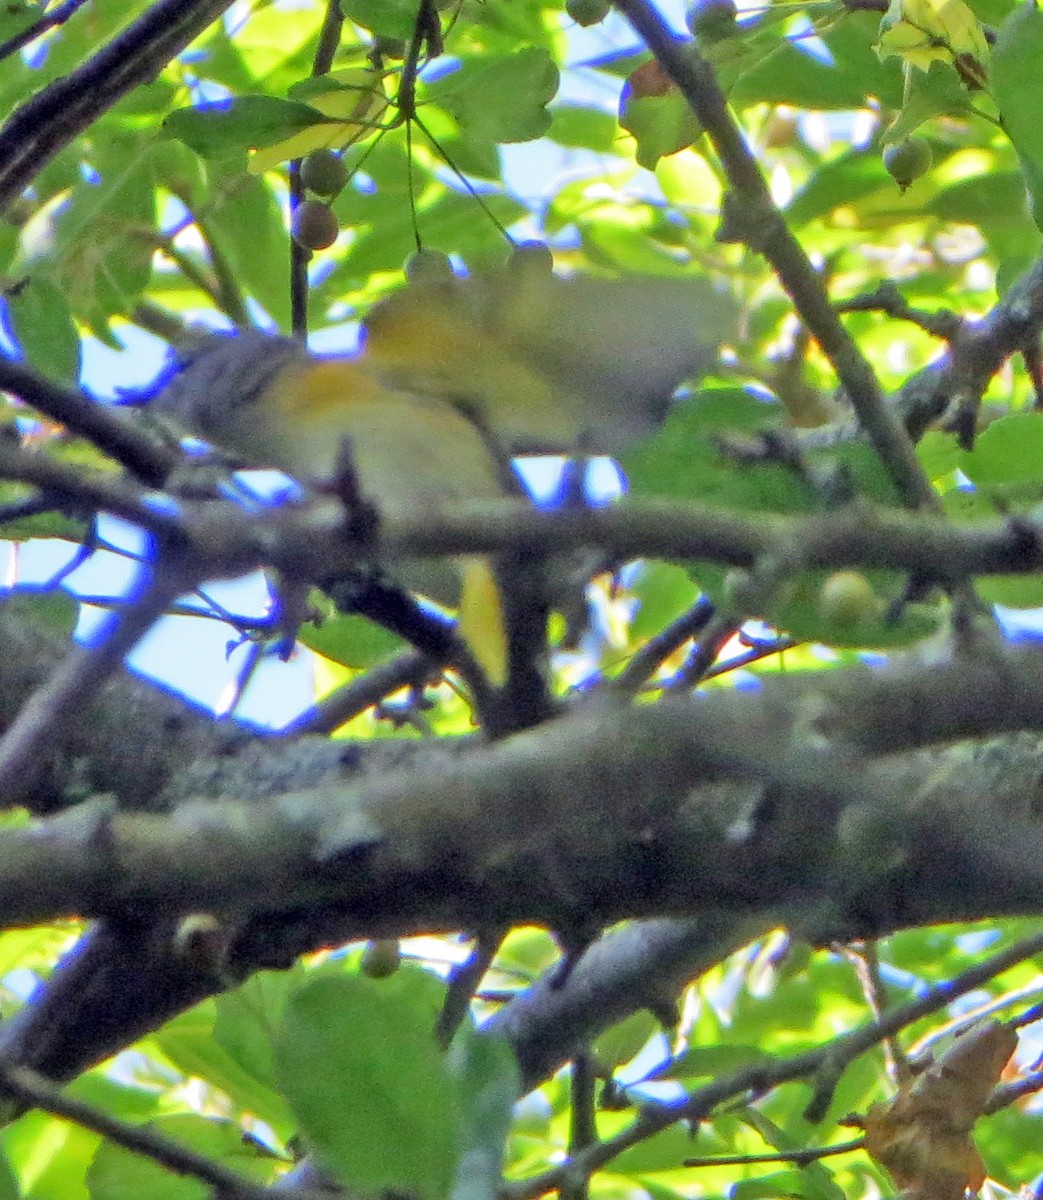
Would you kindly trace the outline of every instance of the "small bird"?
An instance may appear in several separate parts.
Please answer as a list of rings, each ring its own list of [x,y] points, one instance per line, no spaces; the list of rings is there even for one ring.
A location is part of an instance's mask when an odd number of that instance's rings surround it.
[[[365,322],[363,348],[357,355],[312,356],[298,341],[254,331],[207,337],[191,351],[153,401],[154,410],[250,464],[277,468],[306,483],[331,478],[347,437],[360,494],[383,514],[415,517],[458,502],[526,494],[510,463],[515,454],[609,453],[657,427],[679,382],[709,368],[732,327],[732,307],[706,278],[562,279],[546,271],[508,269],[494,275],[413,282],[376,305]],[[497,595],[490,563],[472,556],[395,564],[403,585],[449,608],[459,608],[466,639],[465,612]],[[476,654],[495,681],[502,676],[502,655],[476,643]]]

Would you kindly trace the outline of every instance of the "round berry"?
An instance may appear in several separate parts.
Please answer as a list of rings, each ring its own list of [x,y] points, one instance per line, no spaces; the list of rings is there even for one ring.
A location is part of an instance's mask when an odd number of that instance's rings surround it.
[[[886,169],[904,191],[931,168],[933,155],[930,144],[922,137],[909,137],[889,144],[883,150],[883,162]]]
[[[293,237],[303,248],[314,251],[326,249],[336,241],[339,231],[339,224],[331,208],[325,203],[319,200],[309,199],[300,204],[294,213],[292,229]]]

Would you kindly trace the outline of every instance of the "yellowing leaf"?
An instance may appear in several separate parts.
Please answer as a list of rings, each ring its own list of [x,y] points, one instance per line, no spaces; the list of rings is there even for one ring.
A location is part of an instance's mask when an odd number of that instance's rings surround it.
[[[947,61],[955,66],[966,83],[972,86],[983,85],[989,57],[989,48],[980,23],[964,0],[891,0],[890,7],[881,22],[877,51],[879,58],[900,57],[907,65],[926,72],[933,61]]]
[[[324,90],[309,89],[307,104],[336,121],[308,127],[274,144],[253,150],[247,167],[252,174],[261,174],[290,159],[302,157],[318,149],[341,149],[367,136],[378,128],[389,103],[380,73],[369,68],[349,68],[320,77]]]

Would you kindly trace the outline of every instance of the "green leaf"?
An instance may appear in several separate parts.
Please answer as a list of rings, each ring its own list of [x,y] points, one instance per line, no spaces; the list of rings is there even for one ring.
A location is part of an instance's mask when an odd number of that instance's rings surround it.
[[[200,1078],[227,1095],[240,1110],[254,1113],[263,1119],[281,1136],[288,1136],[294,1125],[287,1104],[280,1094],[266,1086],[252,1065],[244,1066],[220,1044],[215,1036],[216,1010],[214,1002],[208,1000],[174,1018],[148,1038],[173,1065],[187,1075]]]
[[[791,1169],[771,1172],[753,1179],[739,1181],[729,1192],[730,1200],[778,1200],[778,1197],[806,1197],[810,1194],[805,1187],[805,1178],[802,1170]]]
[[[22,1184],[16,1195],[23,1200],[89,1200],[86,1179],[87,1171],[101,1141],[100,1135],[38,1112],[27,1113],[3,1132],[4,1157]]]
[[[990,78],[991,87],[1005,130],[1017,152],[1031,197],[1031,206],[1037,225],[1043,228],[1043,124],[1038,117],[1043,108],[1043,72],[1039,69],[1043,58],[1043,13],[1038,9],[1034,0],[1024,0],[1002,24],[992,53]]]
[[[272,265],[284,260],[287,253],[287,236],[283,214],[271,189],[263,180],[237,171],[230,179],[221,181],[218,197],[202,225],[206,236],[227,259],[235,276],[259,302],[279,327],[286,328],[289,324],[290,304],[284,276]]]
[[[667,94],[641,97],[636,97],[631,93],[624,93],[620,110],[619,123],[636,141],[635,157],[638,164],[652,171],[659,159],[679,152],[692,146],[703,134],[702,126],[679,90],[671,90]]]
[[[849,205],[884,188],[892,191],[895,185],[883,165],[880,155],[864,150],[852,150],[816,169],[805,184],[794,195],[785,211],[788,223],[795,229],[828,215],[843,205]]]
[[[641,643],[654,635],[693,604],[697,597],[697,592],[688,573],[676,565],[664,562],[646,561],[641,564],[640,572],[631,590],[639,602],[639,607],[630,625],[630,638],[637,643]]]
[[[562,146],[588,149],[606,153],[616,153],[620,152],[619,137],[619,125],[615,116],[601,109],[566,103],[555,106],[551,111],[552,121],[548,136]]]
[[[0,1200],[20,1200],[22,1195],[15,1176],[6,1155],[0,1155]]]
[[[121,1083],[104,1074],[102,1070],[96,1069],[85,1073],[70,1084],[66,1090],[66,1094],[129,1123],[142,1124],[154,1118],[162,1102],[161,1096],[154,1088]]]
[[[1032,411],[1014,413],[991,422],[979,435],[973,450],[960,454],[959,466],[973,483],[985,485],[1018,485],[1043,483],[1043,413]]]
[[[87,1174],[91,1200],[139,1200],[142,1196],[154,1200],[204,1200],[211,1195],[211,1188],[197,1179],[178,1175],[156,1161],[141,1154],[136,1154],[110,1141],[102,1141]],[[184,1145],[229,1169],[255,1180],[265,1182],[274,1176],[274,1161],[262,1155],[244,1139],[241,1129],[232,1122],[210,1119],[194,1113],[177,1113],[160,1117],[144,1128]]]
[[[16,608],[33,620],[35,624],[63,638],[71,637],[78,618],[79,604],[65,590],[54,588],[43,590],[26,588],[7,593],[4,599],[5,607]]]
[[[404,967],[387,979],[378,981],[359,976],[320,974],[291,995],[276,1040],[276,1066],[284,1091],[300,1123],[300,1130],[323,1164],[348,1188],[370,1191],[389,1190],[416,1194],[423,1200],[446,1200],[457,1166],[460,1123],[456,1090],[434,1038],[434,1025],[444,986],[429,974]]]
[[[500,1188],[505,1146],[515,1104],[521,1092],[520,1072],[515,1054],[506,1039],[495,1034],[480,1032],[466,1021],[455,1038],[447,1060],[448,1071],[456,1084],[460,1116],[460,1155],[451,1191],[451,1200],[495,1200]]]
[[[491,139],[477,137],[465,132],[460,136],[446,136],[439,139],[439,144],[444,152],[447,163],[464,175],[499,182],[502,170],[498,145]]]
[[[281,1019],[295,977],[292,973],[263,971],[257,973],[237,988],[223,993],[215,998],[214,1040],[243,1071],[252,1076],[267,1090],[275,1092],[277,1088],[273,1043],[276,1029]]]
[[[660,432],[636,448],[619,457],[633,495],[695,500],[720,507],[784,512],[807,511],[817,503],[813,491],[796,473],[782,466],[739,464],[721,451],[719,438],[730,434],[749,435],[779,423],[780,405],[763,401],[745,389],[733,387],[707,388],[674,405]]]
[[[163,139],[155,142],[150,149],[149,164],[156,183],[165,188],[180,199],[190,208],[201,206],[208,197],[207,179],[203,164],[198,155],[182,142],[171,139]]]
[[[759,103],[788,104],[796,107],[830,111],[858,108],[864,104],[866,97],[864,85],[856,76],[840,70],[789,41],[781,41],[753,67],[742,74],[729,91],[729,101],[740,109]]]
[[[227,105],[182,108],[169,115],[162,124],[166,135],[180,139],[204,158],[218,157],[232,152],[272,145],[306,128],[336,121],[310,105],[271,96],[248,96],[235,99]]]
[[[853,11],[845,8],[841,17],[832,26],[828,20],[821,23],[817,29],[833,60],[834,68],[847,79],[859,85],[866,96],[872,95],[887,108],[896,109],[901,107],[906,86],[900,66],[893,62],[882,62],[876,53],[874,43],[879,27],[879,16],[871,11]]]
[[[727,1045],[705,1045],[691,1046],[675,1059],[666,1064],[662,1070],[655,1073],[655,1078],[684,1078],[689,1086],[697,1080],[738,1071],[765,1058],[765,1051],[757,1046],[738,1043]]]
[[[405,648],[402,640],[373,622],[360,616],[348,615],[325,620],[320,624],[309,622],[300,627],[298,639],[310,649],[344,666],[355,668],[368,668]]]
[[[506,143],[526,141],[540,137],[550,129],[552,118],[546,107],[558,90],[559,71],[546,49],[529,46],[503,57],[471,57],[462,59],[459,68],[428,84],[426,94],[450,113],[460,126],[472,136]]]
[[[1043,607],[1043,579],[1038,575],[1020,574],[1022,575],[1001,575],[982,577],[976,580],[977,591],[981,598],[990,604],[996,604],[1015,609],[1034,609]]]
[[[89,324],[97,336],[109,341],[108,322],[114,314],[127,314],[150,281],[155,246],[156,200],[150,157],[152,138],[122,130],[93,146],[89,162],[98,178],[89,185],[74,188],[68,202],[60,210],[55,220],[56,254],[60,270],[59,281],[73,315]]]
[[[910,135],[925,122],[941,115],[959,116],[968,113],[973,106],[967,91],[954,67],[950,63],[937,60],[931,63],[928,71],[915,70],[908,73],[908,84],[900,112],[885,132],[883,143],[897,142]]]
[[[503,238],[496,226],[478,211],[474,199],[456,192],[446,192],[418,214],[417,221],[425,247],[450,252],[462,244],[467,246],[469,263],[480,263],[483,257],[503,258]],[[372,272],[384,270],[398,271],[416,246],[414,221],[407,209],[400,209],[391,214],[385,213],[375,218],[371,227],[360,233],[344,261],[329,277],[328,286],[329,293],[336,296],[345,285],[345,276],[362,282]],[[525,207],[511,196],[500,194],[482,196],[483,206],[505,227],[525,214]]]
[[[612,1160],[611,1167],[613,1173],[628,1175],[665,1171],[679,1168],[684,1160],[693,1156],[693,1145],[691,1135],[682,1123],[677,1123],[625,1150]]]
[[[822,1162],[811,1162],[804,1165],[799,1172],[793,1172],[799,1182],[799,1194],[811,1200],[845,1200],[844,1194],[834,1181],[832,1174]],[[756,1131],[771,1148],[780,1151],[790,1151],[803,1148],[793,1136],[774,1122],[764,1113],[751,1106],[746,1106],[740,1112],[742,1120]]]
[[[996,171],[961,180],[939,191],[935,197],[924,206],[924,211],[945,220],[981,226],[1026,224],[1031,229],[1024,178],[1020,172]]]
[[[950,519],[961,524],[972,524],[997,520],[1018,504],[1019,492],[1029,491],[1026,498],[1029,502],[1039,498],[1038,481],[1000,479],[983,482],[977,490],[953,488],[942,496],[942,509]],[[985,601],[1013,608],[1030,608],[1043,606],[1043,576],[1036,574],[1010,574],[978,577],[975,581],[978,592]],[[1002,460],[994,460],[991,453],[983,467],[984,472],[993,467],[1003,473]],[[1043,413],[1017,414],[1043,417]],[[996,424],[1011,418],[1001,418]],[[973,460],[973,454],[964,456]],[[999,505],[993,496],[999,497]]]
[[[928,478],[933,481],[939,480],[949,475],[959,466],[960,452],[955,435],[932,429],[927,431],[917,444],[917,456]]]
[[[853,618],[844,612],[834,614],[821,603],[821,588],[831,573],[817,570],[803,573],[789,588],[784,588],[772,609],[759,615],[790,635],[804,641],[819,642],[832,647],[888,649],[911,645],[935,634],[944,616],[940,608],[916,604],[904,605],[896,617],[889,610],[890,603],[900,593],[900,581],[885,572],[864,572],[877,594],[878,603],[873,610]]]
[[[74,383],[78,380],[80,365],[80,340],[63,290],[47,273],[35,271],[26,278],[8,289],[6,296],[7,327],[30,365],[47,377],[65,383]]]
[[[41,4],[16,0],[10,0],[0,12],[0,41],[5,41],[18,35],[39,20],[44,9]]]
[[[339,0],[341,13],[347,19],[381,37],[408,40],[413,36],[417,21],[419,0]]]

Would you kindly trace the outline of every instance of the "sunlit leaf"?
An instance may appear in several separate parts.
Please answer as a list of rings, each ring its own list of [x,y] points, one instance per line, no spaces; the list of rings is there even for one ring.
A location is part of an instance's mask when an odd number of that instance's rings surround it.
[[[684,96],[658,63],[653,60],[637,68],[627,80],[621,96],[619,118],[620,126],[634,137],[636,144],[636,157],[639,164],[651,170],[661,158],[690,147],[702,135],[702,128]]]
[[[442,1054],[434,1042],[434,1023],[442,988],[430,975],[403,967],[387,980],[323,974],[307,982],[289,998],[276,1043],[276,1070],[303,1132],[320,1159],[346,1185],[369,1190],[388,1188],[411,1192],[425,1200],[446,1200],[459,1154],[459,1113],[454,1089]]]
[[[170,136],[179,138],[203,157],[211,157],[235,151],[271,146],[305,129],[336,124],[336,120],[312,105],[268,96],[246,96],[234,100],[226,105],[179,109],[164,120],[164,131]]]
[[[1027,0],[1015,9],[1002,26],[994,49],[991,77],[992,91],[1006,131],[1019,156],[1037,224],[1043,228],[1043,132],[1032,116],[1043,102],[1043,78],[1039,69],[1043,48],[1043,14],[1031,0]]]
[[[502,142],[529,141],[547,132],[551,125],[552,118],[546,107],[558,90],[559,72],[546,49],[531,46],[521,48],[503,58],[468,58],[461,61],[459,67],[426,86],[427,94],[449,112],[460,125],[474,136]]]
[[[325,123],[310,126],[284,139],[252,150],[248,169],[255,174],[260,174],[292,158],[298,158],[318,149],[342,149],[377,131],[388,105],[381,75],[371,69],[350,68],[321,76],[318,80],[308,81],[312,86],[295,90],[295,101],[303,101],[329,119]]]

